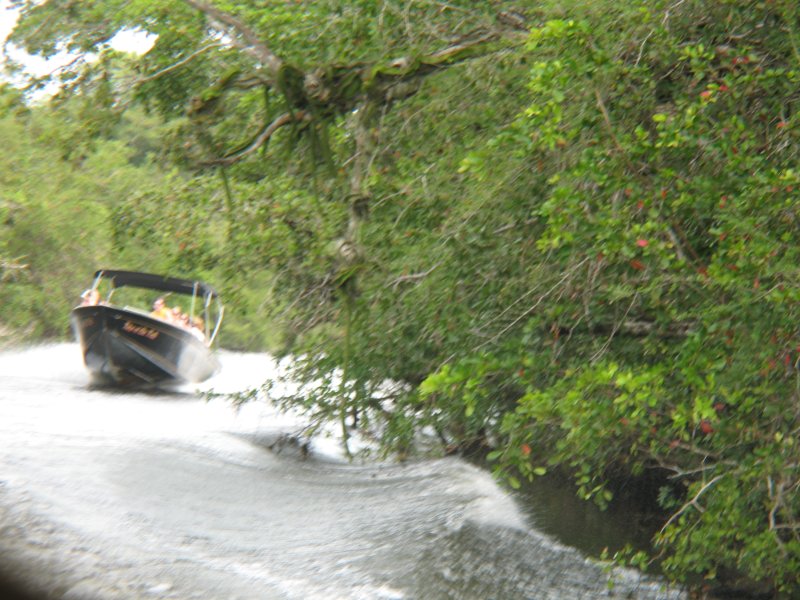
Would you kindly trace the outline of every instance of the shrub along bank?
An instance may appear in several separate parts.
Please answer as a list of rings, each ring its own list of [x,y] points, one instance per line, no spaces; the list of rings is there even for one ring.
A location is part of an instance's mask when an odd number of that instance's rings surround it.
[[[603,505],[614,499],[612,482],[652,474],[663,481],[657,503],[667,514],[653,541],[661,566],[673,579],[742,580],[780,595],[800,594],[800,385],[798,200],[800,9],[789,0],[530,2],[379,3],[365,0],[343,7],[329,1],[270,10],[240,1],[217,5],[182,1],[166,12],[160,3],[80,3],[67,20],[47,19],[47,4],[28,7],[15,40],[36,48],[69,34],[89,48],[113,27],[151,27],[161,34],[154,48],[135,65],[110,59],[78,81],[84,88],[49,125],[63,131],[48,163],[22,161],[4,174],[20,192],[0,205],[5,224],[0,254],[29,263],[28,280],[8,269],[1,294],[36,323],[51,322],[57,307],[38,293],[40,281],[65,281],[65,258],[81,255],[81,270],[96,257],[85,248],[104,248],[99,257],[212,280],[230,297],[230,346],[282,349],[301,356],[297,375],[322,383],[314,393],[284,399],[317,415],[381,429],[386,448],[410,453],[417,431],[433,430],[447,450],[482,449],[511,486],[551,471],[568,472],[582,496]],[[103,221],[89,239],[78,221],[70,227],[91,244],[69,245],[54,223],[61,211],[90,197],[105,208],[83,222]],[[31,186],[59,180],[48,195],[76,186],[82,191],[56,205]],[[116,111],[138,100],[165,118],[163,129],[142,113]],[[14,113],[2,125],[34,131],[37,121]],[[132,73],[146,73],[131,96],[118,91]],[[235,47],[223,47],[209,31],[222,24]],[[130,103],[109,102],[109,89]],[[655,557],[627,556],[642,566]],[[82,101],[108,111],[84,111]]]

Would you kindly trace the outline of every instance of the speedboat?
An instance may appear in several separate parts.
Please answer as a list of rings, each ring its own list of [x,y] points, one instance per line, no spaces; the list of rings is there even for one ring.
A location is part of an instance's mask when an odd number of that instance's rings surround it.
[[[205,381],[221,368],[213,348],[222,320],[224,309],[217,293],[212,287],[202,282],[146,273],[118,270],[100,270],[95,273],[92,287],[83,292],[81,304],[72,309],[70,315],[71,325],[94,383],[127,386],[167,387]]]

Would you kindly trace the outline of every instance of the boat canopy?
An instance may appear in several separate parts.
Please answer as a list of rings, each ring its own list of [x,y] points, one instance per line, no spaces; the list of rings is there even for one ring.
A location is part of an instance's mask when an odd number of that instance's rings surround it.
[[[203,296],[216,298],[219,294],[210,286],[202,282],[182,279],[153,274],[120,270],[100,270],[95,273],[95,286],[100,279],[109,279],[115,288],[126,286],[131,286],[189,295],[202,294]]]

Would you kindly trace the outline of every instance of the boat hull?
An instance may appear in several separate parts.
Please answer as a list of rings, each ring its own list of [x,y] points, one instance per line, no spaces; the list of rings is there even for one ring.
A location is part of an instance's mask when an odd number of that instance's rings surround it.
[[[71,322],[76,338],[80,345],[85,363],[94,383],[130,386],[167,386],[201,382],[207,379],[219,370],[220,365],[215,355],[205,343],[186,329],[155,318],[135,310],[102,305],[76,307],[71,313]]]

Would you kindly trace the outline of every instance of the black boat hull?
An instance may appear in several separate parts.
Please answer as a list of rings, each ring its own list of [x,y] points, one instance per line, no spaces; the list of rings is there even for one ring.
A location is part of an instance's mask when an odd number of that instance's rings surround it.
[[[219,370],[220,365],[214,353],[187,329],[166,322],[135,310],[103,305],[77,307],[71,311],[71,324],[81,348],[85,363],[95,383],[131,386],[167,386],[201,382],[207,379]]]

